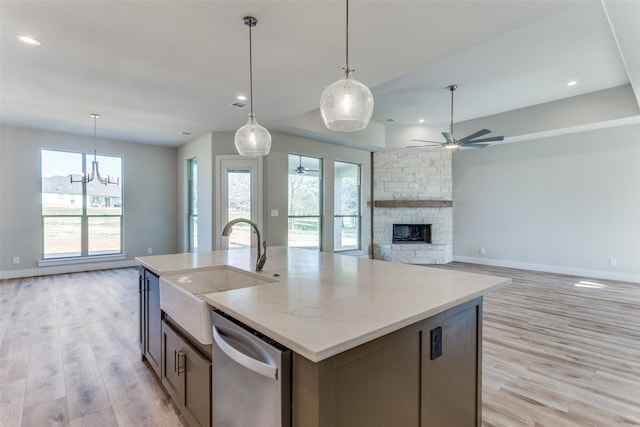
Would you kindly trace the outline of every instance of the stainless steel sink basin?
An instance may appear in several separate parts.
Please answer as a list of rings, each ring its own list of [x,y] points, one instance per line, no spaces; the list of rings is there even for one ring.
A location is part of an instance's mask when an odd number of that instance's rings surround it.
[[[160,278],[160,303],[162,310],[201,343],[207,345],[212,344],[212,326],[211,307],[202,299],[202,295],[214,292],[219,292],[255,286],[276,281],[227,266],[221,266],[199,271],[162,276]]]

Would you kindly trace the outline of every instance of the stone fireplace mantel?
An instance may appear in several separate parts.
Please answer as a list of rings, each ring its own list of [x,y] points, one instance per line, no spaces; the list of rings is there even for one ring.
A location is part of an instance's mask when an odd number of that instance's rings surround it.
[[[374,207],[385,208],[436,208],[440,207],[441,208],[452,207],[452,200],[374,200]]]

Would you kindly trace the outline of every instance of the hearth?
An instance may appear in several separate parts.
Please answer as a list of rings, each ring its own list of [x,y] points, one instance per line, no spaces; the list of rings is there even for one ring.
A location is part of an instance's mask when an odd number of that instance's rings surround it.
[[[409,244],[414,243],[431,243],[431,224],[393,224],[393,230],[392,243],[397,244],[401,244],[405,243]]]

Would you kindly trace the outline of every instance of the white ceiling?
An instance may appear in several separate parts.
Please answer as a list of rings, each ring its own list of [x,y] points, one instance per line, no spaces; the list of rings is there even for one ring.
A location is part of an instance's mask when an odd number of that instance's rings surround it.
[[[254,15],[259,21],[253,32],[254,86],[255,113],[267,129],[345,143],[352,136],[320,131],[314,126],[291,125],[306,114],[319,122],[318,101],[323,88],[340,77],[344,58],[345,1],[323,0],[291,1],[55,1],[0,1],[0,60],[1,119],[3,124],[88,135],[94,133],[90,113],[99,113],[98,133],[100,137],[175,147],[206,132],[233,131],[245,123],[247,111],[227,107],[240,94],[248,95],[248,28],[242,24],[243,15]],[[375,100],[374,121],[383,124],[390,116],[398,120],[393,126],[415,126],[421,117],[433,128],[446,126],[449,118],[449,84],[457,83],[455,121],[466,121],[626,85],[635,98],[635,110],[640,89],[640,50],[635,47],[639,38],[640,0],[570,1],[513,0],[501,1],[449,1],[351,0],[350,5],[350,63],[356,70],[354,77],[371,87]],[[15,34],[29,34],[43,42],[38,48],[17,41]],[[518,136],[518,129],[508,128],[507,138]],[[193,132],[193,136],[180,135],[181,131]],[[621,115],[638,115],[636,110]],[[571,79],[579,83],[568,88]]]

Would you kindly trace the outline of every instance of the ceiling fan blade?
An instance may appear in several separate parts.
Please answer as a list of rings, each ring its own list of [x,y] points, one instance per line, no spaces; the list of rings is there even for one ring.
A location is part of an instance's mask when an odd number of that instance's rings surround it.
[[[504,140],[504,136],[495,136],[493,137],[485,138],[468,141],[464,142],[464,144],[471,144],[487,142],[493,142],[500,141]]]
[[[451,133],[449,132],[442,132],[442,134],[445,138],[447,143],[448,142],[454,142],[454,139]]]
[[[474,148],[483,148],[488,146],[491,144],[462,144],[459,146],[463,147]]]
[[[463,142],[463,143],[481,136],[482,136],[492,132],[491,131],[487,129],[482,129],[459,140],[459,142]]]
[[[433,149],[440,148],[441,144],[437,145],[409,145],[405,147],[407,148],[418,148]]]
[[[440,142],[428,140],[413,139],[410,141],[419,142],[420,142],[432,144],[442,145],[442,142]]]

